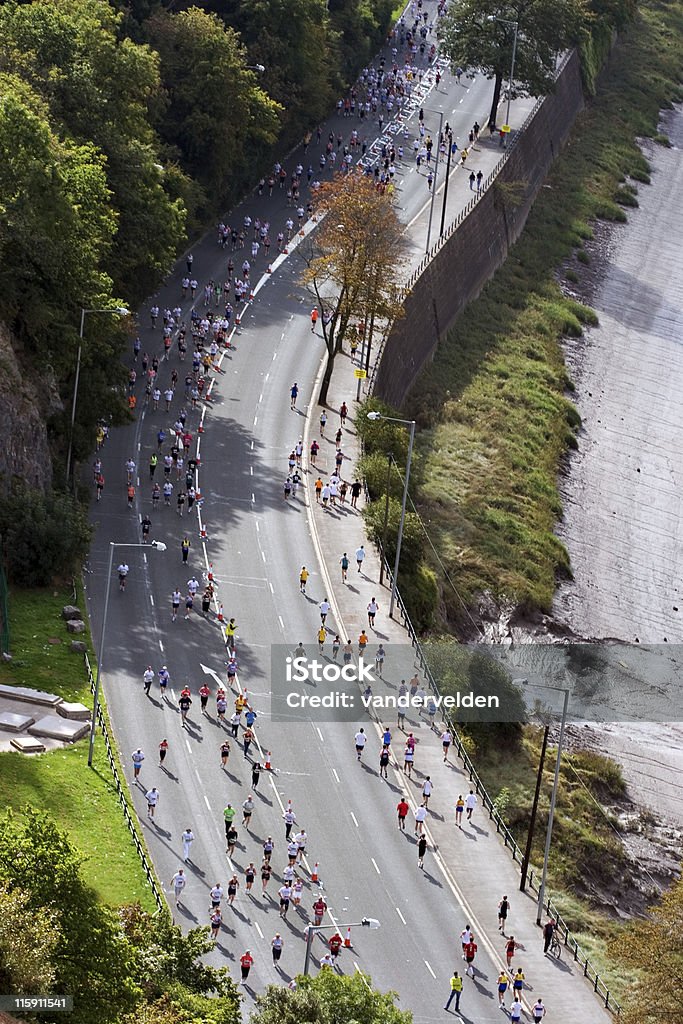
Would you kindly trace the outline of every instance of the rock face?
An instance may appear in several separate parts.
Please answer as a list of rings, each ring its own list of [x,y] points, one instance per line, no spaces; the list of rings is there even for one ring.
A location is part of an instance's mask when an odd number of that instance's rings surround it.
[[[44,383],[23,376],[12,343],[10,334],[5,325],[0,324],[0,431],[5,441],[0,448],[0,493],[7,493],[15,481],[44,492],[50,487],[52,479],[52,468],[45,421],[45,411],[39,404],[49,387]]]

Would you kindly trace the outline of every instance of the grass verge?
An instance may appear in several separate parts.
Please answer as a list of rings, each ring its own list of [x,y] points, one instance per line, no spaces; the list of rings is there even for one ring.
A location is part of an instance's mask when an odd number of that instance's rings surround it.
[[[153,912],[156,908],[120,808],[102,742],[97,742],[94,770],[87,766],[88,742],[86,738],[75,745],[34,756],[24,756],[17,753],[0,753],[0,802],[18,812],[28,803],[50,814],[84,855],[83,876],[104,902],[114,905],[139,901],[146,910]],[[65,699],[90,704],[92,700],[81,655],[70,652],[70,636],[61,617],[61,607],[74,602],[70,587],[31,590],[11,589],[9,597],[11,649],[14,657],[10,663],[0,662],[0,683],[28,686],[59,694]],[[83,593],[78,593],[76,602],[83,608]],[[83,637],[89,645],[89,635]]]
[[[636,204],[636,183],[649,182],[649,166],[635,142],[637,137],[656,135],[659,111],[683,95],[680,83],[683,64],[683,9],[677,4],[646,0],[618,43],[593,101],[578,119],[565,152],[555,164],[535,204],[521,238],[503,266],[441,344],[432,365],[420,376],[407,406],[420,425],[421,476],[418,502],[436,545],[466,604],[473,604],[477,593],[487,592],[524,610],[550,610],[557,578],[571,572],[567,553],[553,532],[562,510],[556,483],[562,457],[574,445],[579,418],[567,395],[571,387],[565,368],[561,343],[564,336],[577,337],[595,318],[593,311],[566,296],[557,274],[563,265],[580,284],[589,262],[582,243],[592,235],[590,223],[594,218],[625,221],[624,200]],[[463,626],[462,611],[455,594],[444,588],[442,609],[451,629]]]

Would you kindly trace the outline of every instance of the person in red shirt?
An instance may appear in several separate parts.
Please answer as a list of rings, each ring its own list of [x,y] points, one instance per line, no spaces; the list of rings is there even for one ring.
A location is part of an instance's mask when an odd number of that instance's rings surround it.
[[[319,897],[313,905],[314,919],[314,925],[318,926],[322,924],[323,917],[327,907],[325,900],[321,897]]]
[[[472,977],[474,977],[474,969],[473,964],[477,950],[477,945],[474,941],[472,936],[469,941],[463,945],[463,953],[467,964],[466,973]]]
[[[207,711],[206,711],[208,699],[210,695],[210,690],[205,683],[199,690],[200,699],[201,705],[201,710],[203,714],[207,714]]]
[[[335,933],[329,940],[329,947],[331,956],[335,961],[339,953],[343,943],[342,937],[339,933]]]
[[[409,806],[403,795],[397,806],[398,824],[398,828],[405,831],[405,820],[409,810]]]
[[[314,307],[311,312],[311,331],[314,333],[317,322],[319,314],[317,307]]]
[[[240,958],[241,974],[241,981],[243,985],[246,982],[252,965],[254,960],[249,949],[248,948]]]

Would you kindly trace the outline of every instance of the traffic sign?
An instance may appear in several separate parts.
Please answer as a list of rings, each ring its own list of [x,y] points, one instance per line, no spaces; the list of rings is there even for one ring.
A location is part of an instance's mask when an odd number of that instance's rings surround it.
[[[511,128],[509,125],[505,124],[500,128],[501,132],[505,133],[509,133],[511,132]]]
[[[365,370],[363,369],[358,369],[358,368],[354,370],[355,377],[358,379],[365,379],[367,375]]]

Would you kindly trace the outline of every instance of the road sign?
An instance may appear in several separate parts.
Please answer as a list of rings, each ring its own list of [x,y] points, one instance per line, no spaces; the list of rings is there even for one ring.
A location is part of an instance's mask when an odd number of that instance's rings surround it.
[[[354,372],[356,378],[359,379],[365,379],[367,375],[365,370],[356,368]]]
[[[505,124],[500,128],[501,132],[505,133],[509,133],[511,132],[511,128],[509,125]]]

